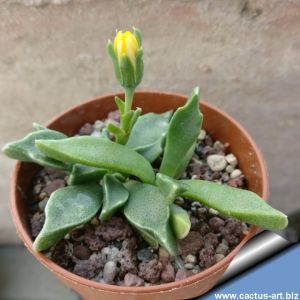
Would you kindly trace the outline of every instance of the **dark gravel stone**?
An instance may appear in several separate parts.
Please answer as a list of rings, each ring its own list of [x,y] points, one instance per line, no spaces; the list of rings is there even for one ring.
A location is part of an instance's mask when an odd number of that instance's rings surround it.
[[[139,271],[138,276],[151,283],[155,283],[159,281],[162,269],[162,263],[159,261],[155,259],[152,260],[148,262],[141,262],[139,265]]]
[[[123,240],[126,238],[131,237],[133,233],[131,228],[127,222],[122,218],[113,216],[115,217],[112,217],[107,221],[102,222],[96,229],[95,234],[100,237],[107,242],[117,240]]]
[[[75,241],[82,241],[84,240],[85,228],[77,228],[73,230],[69,233],[71,239]]]
[[[88,260],[80,260],[75,264],[73,272],[78,275],[88,279],[92,279],[92,278],[96,277],[103,268],[106,262],[105,257],[105,256],[100,253],[96,254],[92,254]]]
[[[203,236],[210,232],[211,230],[209,226],[206,222],[202,222],[199,229],[200,234]]]
[[[69,269],[73,266],[73,245],[66,240],[64,239],[55,244],[51,249],[50,247],[50,255],[51,259],[59,265],[64,268]]]
[[[30,221],[31,233],[34,238],[37,237],[37,236],[41,230],[45,221],[45,214],[40,212],[36,212],[31,218]]]
[[[66,186],[66,183],[64,179],[56,179],[52,181],[50,181],[48,182],[44,188],[43,188],[41,193],[45,193],[50,197],[53,192],[61,188]]]
[[[82,244],[75,244],[73,248],[73,256],[74,256],[78,259],[82,260],[86,260],[90,257],[91,253],[91,252],[87,246]]]
[[[195,231],[190,231],[190,233],[183,239],[178,241],[179,248],[181,253],[181,255],[186,256],[189,254],[193,254],[194,255],[198,253],[199,251],[203,246],[203,239],[200,233]]]
[[[138,249],[137,256],[138,260],[141,261],[149,261],[153,259],[153,253],[150,248],[144,248],[139,250]]]
[[[213,265],[215,264],[216,260],[215,254],[215,250],[213,246],[209,246],[207,247],[206,247],[201,250],[199,255],[200,267],[204,268],[208,268]]]
[[[130,273],[127,273],[124,278],[124,285],[127,286],[143,286],[144,284],[144,280],[138,276],[134,274]]]
[[[224,227],[224,222],[225,224],[224,220],[218,217],[213,217],[211,218],[210,218],[209,222],[209,226],[211,227],[214,232],[220,232],[223,227]]]
[[[118,254],[118,262],[119,260],[121,271],[120,269],[121,275],[121,277],[125,275],[127,273],[137,274],[138,272],[137,266],[136,251],[137,245],[135,239],[131,238],[133,239],[127,239],[123,241],[122,247],[119,253]]]
[[[81,127],[79,131],[79,135],[91,135],[94,130],[94,126],[89,123],[87,123]]]

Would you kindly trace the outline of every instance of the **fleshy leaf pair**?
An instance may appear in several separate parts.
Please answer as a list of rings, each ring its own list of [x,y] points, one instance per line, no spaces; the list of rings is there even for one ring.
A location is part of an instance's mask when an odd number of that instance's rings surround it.
[[[74,137],[57,141],[59,140],[40,140],[36,141],[37,148],[54,159],[71,163],[76,163],[92,167],[102,168],[136,176],[146,183],[153,183],[155,178],[154,172],[149,162],[142,156],[133,150],[127,147],[108,140],[89,136],[82,136],[80,137]]]
[[[6,144],[3,149],[4,154],[14,159],[26,162],[31,162],[36,163],[43,166],[68,170],[71,166],[62,161],[51,158],[47,156],[38,149],[35,144],[35,140],[56,140],[68,138],[64,134],[56,131],[45,128],[35,122],[33,125],[35,130],[24,137],[24,138],[14,142]]]
[[[102,202],[102,190],[100,186],[96,184],[87,184],[83,185],[71,186],[62,188],[54,192],[49,199],[45,208],[45,223],[41,231],[34,242],[34,249],[37,251],[41,251],[47,249],[60,240],[71,230],[76,227],[89,221],[100,209]]]
[[[183,196],[198,201],[207,206],[215,209],[223,215],[235,218],[248,223],[253,224],[265,229],[272,230],[279,230],[285,228],[288,223],[287,216],[269,205],[256,194],[250,191],[231,187],[204,180],[181,180],[181,182],[185,183],[188,187],[187,191],[183,193]]]

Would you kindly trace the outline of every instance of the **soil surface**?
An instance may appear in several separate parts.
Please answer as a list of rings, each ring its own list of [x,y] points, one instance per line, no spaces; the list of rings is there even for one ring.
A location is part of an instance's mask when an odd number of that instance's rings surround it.
[[[198,273],[211,266],[225,257],[240,241],[244,234],[248,229],[247,225],[237,220],[220,215],[218,212],[192,200],[179,197],[174,201],[189,212],[192,225],[191,230],[187,237],[178,241],[180,254],[177,258],[170,257],[164,248],[154,249],[149,246],[132,227],[122,215],[116,215],[107,221],[101,223],[97,215],[88,223],[73,230],[62,240],[48,250],[44,252],[49,258],[67,270],[85,278],[104,283],[129,286],[145,286],[176,281]],[[188,167],[182,178],[204,179],[239,188],[246,188],[246,181],[244,176],[238,168],[238,162],[234,154],[228,152],[230,144],[223,144],[219,141],[214,141],[209,134],[202,130],[199,136],[194,155],[190,162]],[[54,191],[67,185],[68,175],[64,172],[44,167],[34,178],[30,200],[30,213],[29,220],[33,239],[37,236],[41,229],[45,220],[44,209],[49,198]],[[84,125],[79,131],[79,135],[87,135],[100,136],[102,130],[109,119],[118,122],[118,116],[117,112],[111,112],[106,120]],[[154,165],[159,166],[159,160]]]

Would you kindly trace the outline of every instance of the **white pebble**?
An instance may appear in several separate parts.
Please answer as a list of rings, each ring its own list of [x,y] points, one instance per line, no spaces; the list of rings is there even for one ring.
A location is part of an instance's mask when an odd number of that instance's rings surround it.
[[[94,128],[96,131],[100,131],[101,129],[105,127],[105,126],[104,122],[103,122],[99,120],[97,120],[94,124]]]
[[[233,172],[234,168],[230,165],[228,165],[225,170],[226,170],[227,173],[231,174]]]
[[[224,146],[221,142],[217,140],[218,141],[215,141],[213,146],[215,149],[219,151],[223,151],[224,150]]]
[[[117,273],[117,266],[115,262],[111,261],[110,261],[106,263],[103,270],[103,280],[107,283],[112,283]]]
[[[188,254],[184,259],[185,263],[189,264],[187,263],[195,264],[196,262],[196,257],[194,255],[190,254]]]
[[[199,140],[204,140],[206,136],[206,131],[202,129],[200,132],[199,136],[198,137]]]
[[[212,208],[209,208],[209,213],[213,215],[217,215],[220,213],[218,211]]]
[[[190,263],[186,263],[184,266],[186,269],[191,270],[194,268],[194,264]]]
[[[207,163],[212,171],[221,171],[225,169],[227,165],[227,163],[225,157],[222,155],[214,154],[207,156]]]
[[[233,179],[239,177],[241,174],[242,176],[242,174],[241,170],[237,169],[235,169],[230,175],[231,178]]]
[[[229,164],[234,168],[237,166],[238,162],[236,156],[231,153],[231,154],[226,155],[226,159]]]

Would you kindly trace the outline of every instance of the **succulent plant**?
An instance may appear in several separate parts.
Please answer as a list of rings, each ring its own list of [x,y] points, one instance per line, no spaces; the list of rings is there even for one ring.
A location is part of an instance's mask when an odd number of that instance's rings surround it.
[[[141,115],[141,109],[131,110],[135,87],[140,83],[143,73],[143,64],[140,31],[135,28],[133,32],[118,32],[113,46],[109,41],[107,48],[113,60],[116,77],[125,89],[125,101],[116,96],[115,101],[120,113],[120,128],[115,124],[108,124],[106,130],[114,137],[110,140],[106,133],[100,137],[86,136],[68,137],[61,133],[34,123],[34,130],[21,140],[7,144],[2,150],[6,155],[17,160],[36,163],[42,166],[63,169],[69,174],[68,186],[55,191],[48,200],[45,210],[45,224],[34,242],[34,250],[41,251],[47,249],[64,237],[69,231],[91,220],[95,215],[99,215],[100,220],[107,220],[116,213],[122,213],[131,224],[152,247],[162,246],[172,255],[178,254],[177,240],[186,237],[191,227],[190,218],[186,211],[174,202],[177,196],[187,197],[214,209],[223,214],[266,229],[277,230],[287,226],[287,216],[273,208],[257,195],[251,191],[239,189],[204,180],[180,180],[193,154],[201,128],[203,117],[199,109],[199,88],[195,88],[185,104],[174,112],[170,111],[161,114],[149,113]],[[159,162],[159,170],[153,168],[153,162]]]

